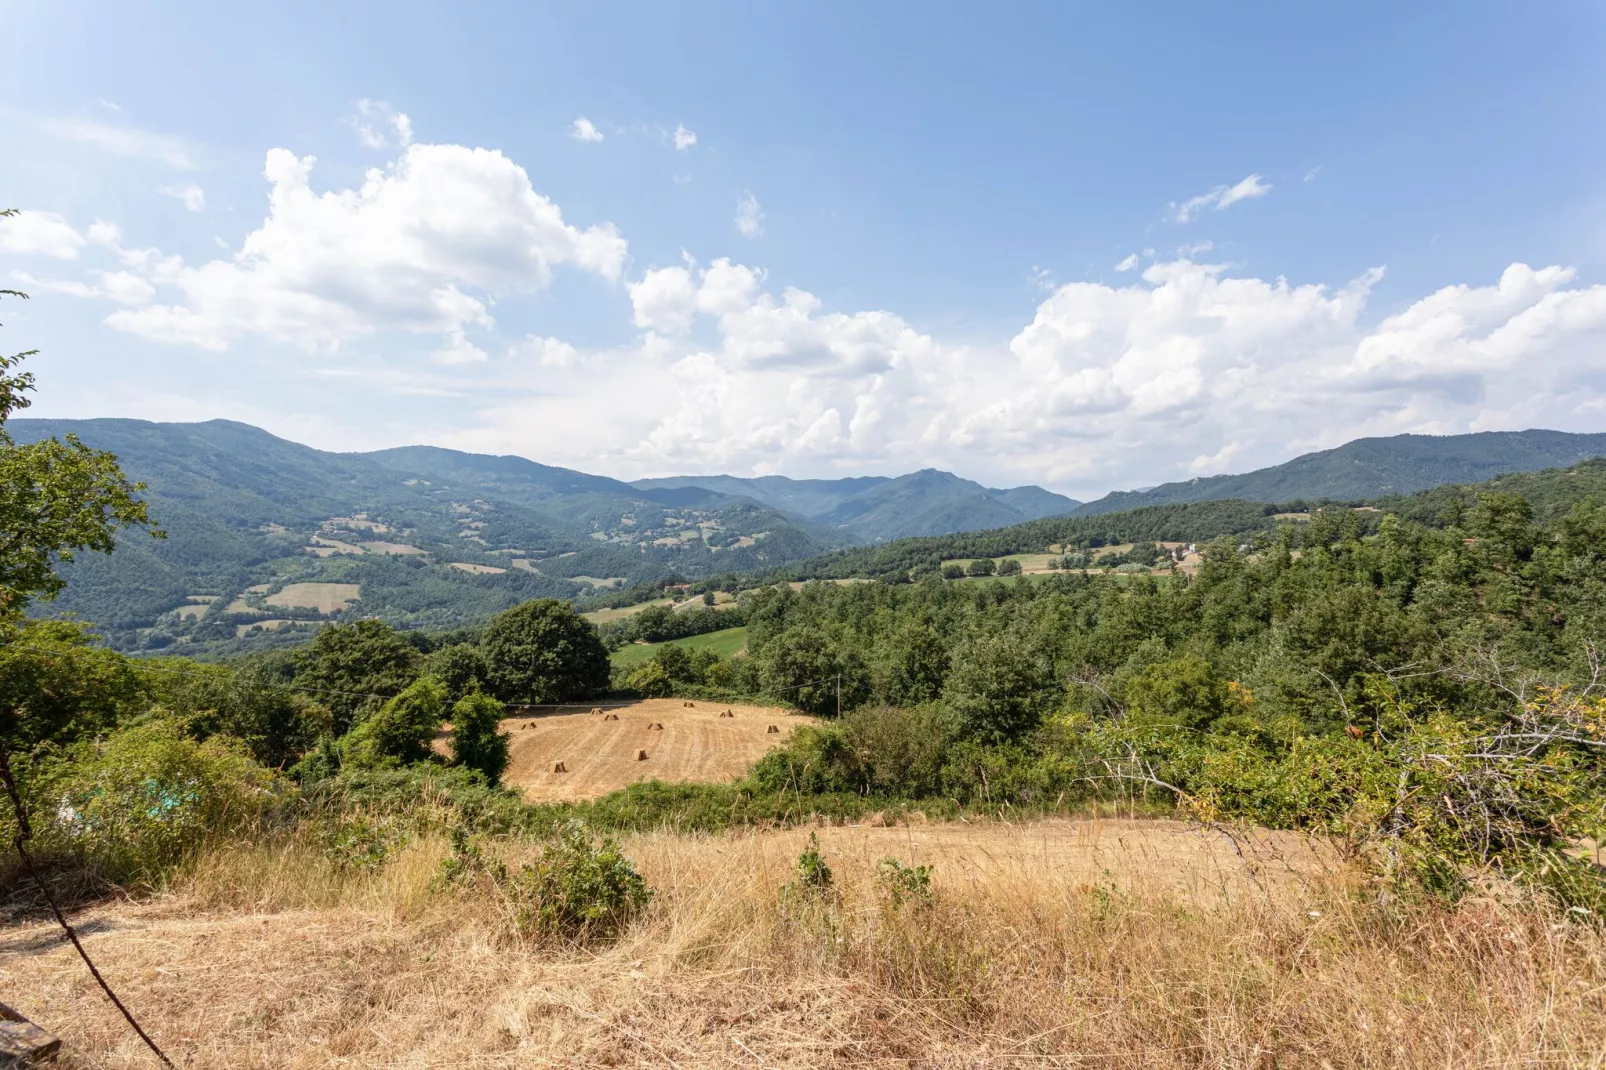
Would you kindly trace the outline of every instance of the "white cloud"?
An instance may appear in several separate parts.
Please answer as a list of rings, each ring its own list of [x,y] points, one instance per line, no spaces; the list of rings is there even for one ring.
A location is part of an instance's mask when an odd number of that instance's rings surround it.
[[[485,351],[467,339],[463,330],[454,329],[447,332],[445,343],[431,354],[431,360],[438,364],[452,366],[483,363],[489,359]]]
[[[143,305],[154,297],[155,289],[143,279],[124,271],[98,271],[93,274],[100,280],[97,285],[78,280],[43,279],[21,272],[12,272],[11,279],[29,291],[43,293],[55,293],[84,298],[103,298],[127,305]]]
[[[189,150],[182,140],[127,126],[117,126],[86,119],[47,119],[40,124],[45,131],[58,137],[89,145],[112,155],[153,159],[180,170],[194,169]]]
[[[1322,165],[1318,165],[1309,169],[1303,177],[1303,181],[1307,183],[1313,181],[1318,175],[1322,169]]]
[[[268,152],[269,214],[233,257],[192,267],[154,250],[119,250],[126,269],[177,294],[177,302],[115,312],[108,320],[114,327],[152,339],[222,350],[237,338],[256,336],[291,342],[311,350],[332,351],[348,340],[389,329],[444,336],[443,359],[483,361],[483,353],[462,339],[465,326],[491,326],[489,304],[495,297],[544,289],[557,265],[570,264],[615,281],[622,271],[627,247],[610,223],[579,229],[566,223],[559,208],[532,188],[527,172],[499,152],[452,145],[410,145],[388,168],[370,170],[359,188],[316,193],[310,184],[313,161],[279,148]]]
[[[197,184],[191,183],[186,185],[163,187],[159,192],[167,196],[173,197],[182,201],[187,209],[192,212],[201,212],[205,206],[205,197],[204,190]]]
[[[1138,255],[1134,253],[1124,258],[1113,267],[1116,272],[1125,272],[1133,270],[1139,265],[1140,261]]]
[[[406,114],[398,112],[385,102],[364,98],[357,101],[353,114],[347,117],[346,121],[356,132],[361,143],[369,149],[380,149],[395,146],[404,148],[412,142],[413,136],[411,120]]]
[[[510,352],[510,356],[533,359],[540,366],[546,368],[573,368],[581,362],[581,355],[575,346],[556,338],[530,335]]]
[[[677,125],[672,135],[675,150],[684,151],[696,146],[698,139],[696,133],[688,129],[683,125]]]
[[[576,118],[571,127],[570,137],[579,141],[596,143],[604,141],[604,136],[594,123],[584,117]]]
[[[744,236],[751,238],[761,237],[764,233],[764,213],[760,204],[751,191],[745,191],[738,199],[735,217],[735,222],[738,229]]]
[[[57,213],[26,211],[0,218],[0,247],[9,252],[27,255],[41,255],[64,260],[76,259],[85,245],[85,239]]]
[[[1252,174],[1232,186],[1218,186],[1207,193],[1193,197],[1180,204],[1171,206],[1173,222],[1188,223],[1203,209],[1223,210],[1240,201],[1262,197],[1271,191],[1272,185],[1264,181],[1260,174]]]
[[[1382,274],[1375,269],[1338,288],[1230,275],[1228,268],[1181,259],[1151,265],[1128,285],[1074,283],[1057,288],[1008,344],[965,346],[943,341],[887,311],[833,312],[804,290],[766,291],[762,271],[726,260],[651,270],[629,286],[641,344],[586,360],[542,361],[541,396],[500,399],[459,446],[519,451],[552,462],[621,475],[720,470],[808,475],[903,471],[934,464],[993,481],[1048,483],[1078,495],[1271,464],[1364,435],[1553,426],[1581,430],[1597,428],[1606,403],[1606,286],[1576,287],[1568,270],[1513,265],[1493,285],[1448,287],[1369,327],[1363,321],[1368,295]]]

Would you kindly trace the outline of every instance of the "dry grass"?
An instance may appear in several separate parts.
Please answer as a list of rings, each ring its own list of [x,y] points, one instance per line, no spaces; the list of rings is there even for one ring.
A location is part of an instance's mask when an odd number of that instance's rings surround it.
[[[304,582],[288,584],[279,591],[267,597],[267,605],[274,606],[310,608],[323,613],[332,613],[345,609],[359,598],[359,585],[350,583]]]
[[[839,880],[836,894],[811,902],[781,892],[806,834],[799,831],[700,836],[636,835],[624,845],[659,894],[616,946],[588,950],[521,943],[489,896],[431,890],[444,844],[417,841],[377,873],[343,874],[309,846],[243,848],[211,855],[168,898],[95,912],[88,942],[116,986],[186,1067],[976,1067],[1066,1066],[1153,1067],[1600,1066],[1606,1047],[1606,942],[1597,930],[1486,900],[1386,917],[1354,895],[1349,874],[1292,836],[1260,836],[1244,847],[1257,879],[1228,842],[1170,822],[1059,821],[1037,824],[821,830],[821,847]],[[145,1067],[150,1062],[46,926],[30,924],[0,936],[0,984],[22,1011],[62,1033],[79,1067]],[[876,889],[874,864],[886,854],[936,863],[934,904],[894,908]]]
[[[644,780],[655,779],[667,782],[724,782],[741,776],[770,748],[780,744],[794,725],[810,720],[779,709],[739,704],[697,702],[691,709],[680,699],[650,699],[611,709],[619,718],[609,721],[581,706],[576,711],[505,719],[500,726],[510,737],[510,763],[502,780],[510,787],[519,788],[530,801],[562,801],[594,798]],[[767,725],[779,724],[786,730],[779,736],[766,733]],[[650,750],[646,762],[635,759],[639,747]],[[568,773],[553,773],[554,763],[565,762]],[[717,716],[728,708],[738,715],[728,719]],[[651,724],[663,724],[663,731],[650,730]]]

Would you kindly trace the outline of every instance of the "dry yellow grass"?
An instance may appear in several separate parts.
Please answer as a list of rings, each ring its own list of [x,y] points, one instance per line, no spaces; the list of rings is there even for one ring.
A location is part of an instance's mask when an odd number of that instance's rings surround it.
[[[449,567],[470,573],[495,575],[506,573],[508,569],[480,564],[460,562],[452,562]]]
[[[724,782],[743,775],[755,760],[783,741],[794,726],[809,720],[780,709],[738,704],[697,702],[689,709],[681,699],[649,699],[607,709],[619,717],[613,721],[589,713],[590,707],[576,707],[574,711],[505,719],[500,727],[510,735],[510,763],[503,779],[508,786],[520,789],[530,801],[561,801],[593,798],[651,778],[667,782]],[[771,723],[784,729],[778,736],[766,733]],[[556,774],[552,767],[561,760],[568,772]],[[717,716],[727,708],[738,714],[731,719]],[[647,760],[636,759],[640,748],[649,751]],[[662,731],[649,729],[650,724],[663,724]]]
[[[286,585],[282,590],[266,597],[267,604],[274,606],[311,608],[323,613],[330,613],[345,609],[359,598],[359,584],[346,583],[303,582]]]
[[[812,904],[781,893],[806,835],[802,830],[695,837],[648,833],[623,842],[658,895],[615,945],[587,950],[523,943],[504,922],[506,906],[483,892],[445,892],[432,880],[446,849],[438,839],[418,840],[378,872],[342,875],[308,846],[258,846],[213,853],[166,898],[90,912],[87,943],[114,984],[180,1064],[198,1070],[270,1067],[1333,1067],[1600,1066],[1606,1047],[1606,941],[1596,929],[1485,900],[1385,917],[1353,894],[1353,876],[1288,834],[1258,838],[1244,848],[1259,877],[1226,841],[1170,822],[1091,821],[821,830],[821,848],[838,876],[837,894]],[[11,1003],[64,1037],[74,1067],[135,1068],[151,1062],[46,924],[23,924],[0,934],[0,984]],[[893,908],[876,889],[874,864],[885,854],[936,861],[932,906]]]

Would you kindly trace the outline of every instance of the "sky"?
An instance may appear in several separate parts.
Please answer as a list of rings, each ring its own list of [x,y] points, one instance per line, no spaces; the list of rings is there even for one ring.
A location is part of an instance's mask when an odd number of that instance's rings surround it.
[[[321,449],[362,450],[417,443],[519,456],[620,478],[725,472],[825,478],[943,468],[994,486],[1037,484],[1076,496],[1257,468],[1368,435],[1525,429],[1606,430],[1606,12],[1599,4],[1112,5],[895,3],[120,4],[8,4],[0,14],[0,208],[0,284],[32,295],[0,304],[3,349],[38,349],[35,416],[244,421]]]

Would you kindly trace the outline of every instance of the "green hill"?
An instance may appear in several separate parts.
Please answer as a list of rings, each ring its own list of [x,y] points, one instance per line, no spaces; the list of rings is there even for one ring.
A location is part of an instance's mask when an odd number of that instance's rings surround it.
[[[1407,435],[1359,439],[1334,449],[1303,455],[1283,464],[1239,475],[1223,475],[1165,484],[1143,491],[1115,492],[1077,509],[1080,516],[1129,510],[1154,505],[1232,499],[1267,502],[1291,502],[1301,500],[1358,500],[1408,494],[1444,484],[1481,482],[1505,473],[1526,472],[1570,465],[1592,457],[1606,456],[1606,434],[1575,434],[1546,430],[1529,430],[1518,432],[1489,432],[1448,436]]]

